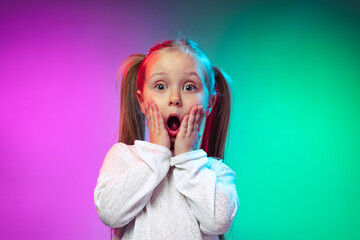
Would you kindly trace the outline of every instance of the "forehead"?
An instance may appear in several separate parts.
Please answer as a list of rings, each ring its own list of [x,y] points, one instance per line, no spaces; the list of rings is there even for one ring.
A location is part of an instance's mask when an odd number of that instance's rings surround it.
[[[146,70],[145,74],[147,79],[153,74],[156,73],[163,72],[167,74],[173,74],[180,75],[192,72],[196,72],[203,80],[204,73],[201,65],[197,59],[190,53],[185,53],[180,50],[161,50],[153,53],[149,58],[148,62],[146,66]]]

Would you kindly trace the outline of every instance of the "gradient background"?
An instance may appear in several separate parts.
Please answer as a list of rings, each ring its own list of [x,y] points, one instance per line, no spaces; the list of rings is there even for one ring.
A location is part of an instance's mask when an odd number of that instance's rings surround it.
[[[241,206],[228,238],[250,240],[313,239],[360,239],[360,46],[360,1],[242,1],[237,2],[203,1],[114,1],[14,1],[0,0],[0,179],[1,185],[0,210],[1,214],[0,239],[66,239],[109,240],[109,229],[103,225],[97,216],[93,201],[93,192],[101,165],[107,151],[116,142],[119,116],[119,100],[115,83],[118,68],[123,59],[132,53],[146,53],[154,43],[177,37],[179,32],[198,42],[216,65],[222,68],[232,77],[233,107],[226,161],[237,172],[237,185]]]

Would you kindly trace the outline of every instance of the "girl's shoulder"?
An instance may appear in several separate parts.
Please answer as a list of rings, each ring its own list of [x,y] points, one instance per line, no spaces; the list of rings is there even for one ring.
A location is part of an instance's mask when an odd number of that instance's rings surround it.
[[[233,172],[233,170],[226,164],[225,163],[223,159],[215,157],[208,157],[208,168],[216,172]]]
[[[128,145],[124,143],[120,142],[118,142],[112,145],[112,146],[108,151],[105,157],[102,168],[102,171],[108,170],[121,169],[123,168],[131,165],[133,161],[136,157],[136,153],[134,145]]]
[[[224,160],[220,158],[214,157],[208,157],[208,162],[209,168],[214,169],[221,167],[222,167],[223,163],[224,165]]]
[[[133,145],[128,145],[122,142],[118,142],[114,144],[113,144],[111,148],[109,150],[107,154],[108,155],[123,155],[132,154],[130,153],[134,152],[135,146]]]

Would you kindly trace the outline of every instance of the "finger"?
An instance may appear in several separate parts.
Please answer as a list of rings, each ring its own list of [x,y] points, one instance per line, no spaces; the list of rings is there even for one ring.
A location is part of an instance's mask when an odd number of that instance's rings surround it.
[[[187,134],[191,134],[193,131],[195,127],[194,127],[196,112],[197,114],[197,107],[193,107],[190,112],[189,120],[188,123]]]
[[[153,112],[154,128],[155,128],[157,133],[159,133],[159,129],[158,116],[158,111],[156,106],[153,102],[151,105],[152,105]]]
[[[205,112],[202,108],[200,111],[200,116],[197,128],[198,133],[200,131],[201,125],[203,121],[205,114]]]
[[[194,123],[195,127],[195,131],[198,131],[200,122],[200,118],[202,113],[202,106],[198,106],[197,108],[197,112],[195,118],[195,125]]]
[[[149,104],[149,123],[150,121],[149,125],[153,130],[154,127],[153,114],[153,110],[150,102]]]
[[[186,135],[188,125],[189,115],[185,115],[185,116],[182,121],[180,127],[179,133],[177,134],[181,134]]]
[[[156,107],[158,122],[158,126],[160,130],[164,130],[165,128],[164,121],[162,115],[159,110],[157,106],[158,105],[155,105]]]
[[[144,105],[145,111],[145,115],[147,119],[149,125],[149,112],[148,114],[149,110],[148,103],[145,103],[145,107]]]

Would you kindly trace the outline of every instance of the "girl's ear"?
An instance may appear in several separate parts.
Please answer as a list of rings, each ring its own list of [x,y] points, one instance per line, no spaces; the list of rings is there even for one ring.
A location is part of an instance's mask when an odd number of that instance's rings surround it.
[[[144,103],[143,96],[142,92],[139,90],[137,90],[136,93],[137,99],[142,113],[145,114],[145,107]]]
[[[216,102],[217,97],[216,94],[213,94],[209,96],[209,100],[207,108],[205,113],[205,117],[208,117],[210,114]]]

